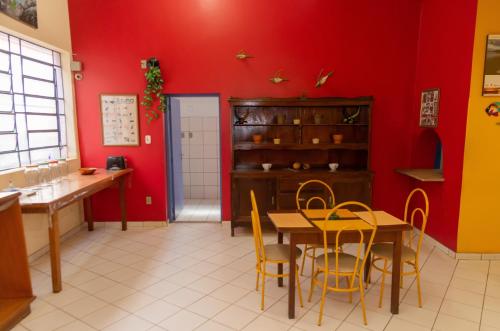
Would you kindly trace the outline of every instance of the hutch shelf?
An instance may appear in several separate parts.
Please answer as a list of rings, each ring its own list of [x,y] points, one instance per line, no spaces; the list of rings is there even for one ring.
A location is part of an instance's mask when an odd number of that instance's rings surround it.
[[[232,213],[231,234],[234,235],[235,228],[241,226],[251,226],[250,214],[251,206],[249,193],[252,188],[256,195],[262,222],[270,224],[267,215],[267,210],[285,210],[296,209],[295,193],[302,182],[312,179],[320,179],[332,186],[337,203],[353,199],[371,205],[371,186],[373,174],[370,170],[370,141],[372,97],[346,98],[329,97],[327,98],[270,98],[252,99],[230,98],[232,131],[232,162],[231,181]],[[339,163],[338,171],[331,172],[328,163]],[[324,195],[313,188],[305,192],[306,195]],[[262,163],[272,163],[272,168],[268,171],[263,170]],[[300,169],[293,169],[293,163],[300,163]],[[342,140],[338,142],[338,135],[342,135]],[[337,142],[332,136],[337,135]]]

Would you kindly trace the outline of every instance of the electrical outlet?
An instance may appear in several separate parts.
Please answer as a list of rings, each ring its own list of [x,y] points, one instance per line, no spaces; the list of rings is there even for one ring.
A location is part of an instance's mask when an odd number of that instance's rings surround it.
[[[152,203],[152,197],[150,196],[146,196],[146,205],[151,205]]]
[[[141,65],[141,69],[147,69],[147,60],[144,60],[144,59],[140,61]]]
[[[151,135],[145,135],[145,143],[147,144],[151,144]]]

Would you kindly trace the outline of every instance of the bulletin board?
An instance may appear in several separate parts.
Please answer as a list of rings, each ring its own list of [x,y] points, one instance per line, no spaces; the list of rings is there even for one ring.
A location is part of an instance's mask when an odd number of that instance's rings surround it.
[[[100,94],[100,100],[103,146],[139,146],[139,129],[137,95],[129,94]]]

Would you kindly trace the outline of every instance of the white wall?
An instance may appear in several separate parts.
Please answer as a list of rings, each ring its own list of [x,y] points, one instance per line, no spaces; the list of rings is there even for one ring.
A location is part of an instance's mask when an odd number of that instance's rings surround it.
[[[38,8],[38,29],[33,28],[0,12],[0,31],[5,32],[46,47],[59,51],[61,55],[65,96],[65,105],[68,129],[68,154],[71,159],[69,168],[76,171],[80,166],[78,148],[76,118],[74,114],[74,94],[72,74],[69,68],[72,55],[71,40],[67,0],[37,0]],[[31,214],[33,215],[23,215],[23,221],[28,251],[29,255],[48,245],[48,220],[46,215]],[[68,232],[81,224],[83,220],[83,210],[80,204],[76,204],[61,210],[60,217],[61,234]],[[15,186],[21,187],[25,185],[24,173],[22,169],[0,172],[0,190],[8,186],[9,181],[13,182]]]
[[[183,169],[184,195],[186,199],[220,199],[220,161],[219,152],[220,148],[219,141],[219,97],[179,97],[181,112],[181,130],[185,136],[181,138],[183,161]]]

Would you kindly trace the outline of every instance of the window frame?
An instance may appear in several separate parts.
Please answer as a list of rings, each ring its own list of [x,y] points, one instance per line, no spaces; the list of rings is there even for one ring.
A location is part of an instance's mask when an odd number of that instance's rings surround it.
[[[13,118],[14,126],[12,131],[0,131],[0,139],[4,136],[11,135],[15,135],[15,148],[11,150],[0,151],[0,155],[13,154],[17,154],[17,166],[0,168],[0,172],[23,167],[29,164],[44,162],[39,159],[33,160],[32,152],[37,150],[52,149],[58,149],[59,156],[55,158],[67,158],[69,153],[68,148],[68,119],[65,101],[64,80],[64,74],[62,66],[62,56],[61,52],[36,43],[0,30],[0,34],[4,35],[8,44],[8,50],[0,49],[0,53],[8,55],[8,71],[0,70],[0,74],[10,76],[10,91],[0,91],[0,95],[6,96],[10,96],[12,103],[10,111],[4,111],[0,110],[0,115],[11,115]],[[26,79],[38,82],[43,82],[53,84],[54,92],[53,97],[26,93],[25,84]],[[40,99],[53,100],[55,108],[55,113],[39,112],[33,111],[27,112],[26,98],[35,98]],[[52,80],[33,76],[25,73],[25,60],[52,67]],[[56,121],[56,127],[53,129],[46,129],[30,130],[28,126],[28,115],[54,117]],[[57,133],[57,145],[47,145],[36,147],[30,147],[33,145],[30,141],[30,134],[36,134],[39,133]],[[46,50],[52,57],[52,63],[48,62],[25,55],[23,51],[23,45]],[[15,88],[15,81],[12,62],[15,56],[19,57],[19,61],[20,73],[17,74],[21,84],[21,92],[14,92]],[[25,132],[25,136],[26,148],[20,149],[20,133],[18,129],[18,116],[24,116]],[[16,98],[22,98],[22,111],[16,111],[20,105],[16,103]],[[18,52],[12,50],[13,44],[12,39],[14,39],[14,46],[17,39]],[[28,162],[24,162],[23,153],[27,153],[27,158]],[[61,129],[64,123],[64,134]]]

